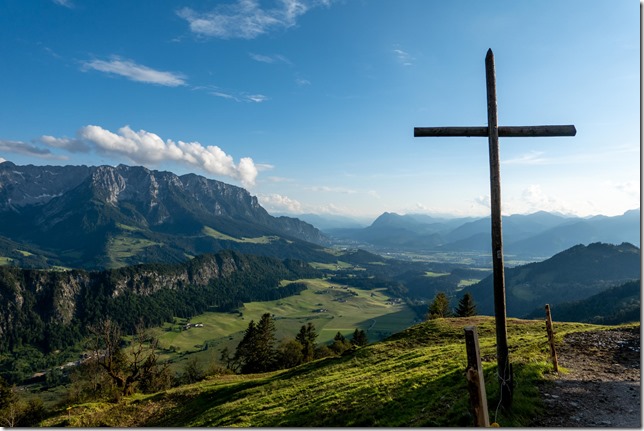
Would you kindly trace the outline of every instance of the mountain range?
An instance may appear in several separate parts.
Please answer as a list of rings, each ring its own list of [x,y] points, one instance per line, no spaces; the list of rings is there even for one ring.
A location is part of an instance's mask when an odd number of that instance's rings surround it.
[[[641,253],[639,248],[627,243],[618,245],[599,243],[586,245],[578,245],[557,254],[547,260],[505,269],[506,304],[508,316],[523,317],[537,308],[543,309],[544,304],[558,304],[584,300],[603,291],[625,283],[641,279]],[[494,315],[493,275],[490,275],[477,283],[466,288],[473,296],[477,304],[478,314]],[[565,314],[560,314],[558,318],[563,318]]]
[[[172,173],[122,165],[116,166],[18,166],[10,162],[2,162],[0,166],[0,256],[21,266],[44,267],[56,265],[80,268],[107,268],[145,262],[180,262],[196,255],[226,249],[285,258],[326,259],[321,247],[329,241],[317,228],[296,218],[272,216],[244,189],[193,174],[178,176]]]
[[[627,322],[641,321],[641,282],[637,280],[613,287],[585,299],[557,304],[552,311],[554,321],[580,322],[607,325],[614,325]],[[526,316],[527,319],[538,319],[544,317],[544,310],[542,306]]]
[[[615,217],[597,216],[591,218],[569,217],[542,211],[526,215],[517,214],[503,217],[502,222],[505,253],[527,259],[542,260],[564,250],[579,244],[589,244],[595,242],[618,244],[625,242],[640,246],[640,209],[634,209]],[[370,226],[363,228],[354,228],[328,229],[324,232],[338,241],[350,241],[360,244],[367,244],[385,249],[413,251],[474,252],[490,253],[491,229],[490,218],[442,218],[416,214],[401,215],[387,212],[377,218]]]

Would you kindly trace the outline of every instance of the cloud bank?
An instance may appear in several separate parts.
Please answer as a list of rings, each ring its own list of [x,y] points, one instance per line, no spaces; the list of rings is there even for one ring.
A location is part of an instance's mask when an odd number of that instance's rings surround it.
[[[57,159],[61,160],[65,157],[56,156],[48,149],[33,145],[20,141],[4,140],[0,139],[0,151],[14,153],[29,156],[47,159]]]
[[[296,200],[287,197],[279,194],[271,194],[269,195],[262,195],[258,196],[258,199],[264,208],[265,207],[268,211],[283,212],[299,213],[302,211],[302,207],[301,203]]]
[[[213,37],[224,39],[253,39],[272,30],[292,27],[297,24],[297,19],[313,7],[330,4],[330,0],[281,0],[274,2],[274,7],[262,8],[257,0],[238,0],[235,4],[220,5],[210,12],[198,12],[188,7],[177,10],[177,15],[187,21],[192,32],[200,36]]]
[[[211,174],[224,176],[238,180],[246,187],[254,187],[258,170],[251,157],[242,157],[236,165],[232,156],[226,154],[219,146],[204,146],[198,142],[191,142],[175,141],[168,139],[164,141],[161,137],[153,133],[143,130],[136,131],[127,126],[121,128],[115,133],[95,125],[88,125],[79,130],[75,139],[42,136],[39,141],[43,144],[73,152],[86,152],[92,149],[104,153],[121,155],[138,164],[156,164],[168,161],[178,162],[201,169]],[[8,142],[0,140],[0,149]],[[39,151],[49,154],[49,149]],[[25,149],[23,144],[20,149]]]

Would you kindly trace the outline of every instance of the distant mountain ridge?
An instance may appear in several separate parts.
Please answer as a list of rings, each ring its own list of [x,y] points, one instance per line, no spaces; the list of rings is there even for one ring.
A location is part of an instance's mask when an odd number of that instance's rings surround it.
[[[587,244],[598,242],[619,244],[625,241],[640,246],[640,209],[635,209],[614,217],[598,216],[590,218],[567,217],[542,211],[525,215],[517,214],[503,217],[502,223],[505,253],[526,258],[546,258],[578,244]],[[415,214],[400,215],[386,212],[377,218],[370,226],[360,229],[330,229],[325,232],[338,240],[350,240],[384,248],[426,251],[475,252],[490,253],[491,225],[489,217],[481,218],[441,218]]]
[[[541,308],[547,303],[556,304],[583,300],[612,287],[641,278],[641,253],[639,248],[627,243],[619,245],[593,243],[587,246],[578,245],[564,251],[544,261],[505,269],[506,303],[508,317],[523,317],[537,308]],[[466,289],[473,295],[478,307],[479,314],[494,315],[493,292],[493,276],[491,275]]]
[[[226,248],[271,255],[281,254],[270,250],[294,243],[293,252],[298,256],[289,256],[287,252],[283,257],[305,257],[307,253],[318,253],[312,244],[325,244],[329,241],[318,229],[298,219],[287,217],[273,217],[245,189],[193,174],[178,176],[172,173],[131,166],[18,166],[10,162],[0,163],[0,237],[0,255],[19,260],[36,255],[43,256],[36,266],[47,262],[77,267],[96,268],[155,261],[178,262],[197,254],[213,252]],[[2,244],[23,244],[25,250],[2,250]]]
[[[558,321],[579,322],[608,325],[641,321],[641,286],[640,279],[612,287],[583,300],[559,303],[552,309],[553,319]],[[544,309],[540,307],[526,316],[530,320],[544,317]]]

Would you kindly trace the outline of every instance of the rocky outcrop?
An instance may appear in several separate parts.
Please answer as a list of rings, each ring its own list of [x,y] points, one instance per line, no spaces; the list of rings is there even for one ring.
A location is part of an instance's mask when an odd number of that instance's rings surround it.
[[[295,218],[282,217],[276,218],[267,213],[255,197],[242,188],[193,174],[178,176],[173,173],[123,165],[90,167],[84,166],[18,166],[10,162],[2,162],[0,166],[0,211],[10,211],[23,212],[32,206],[46,204],[48,219],[59,219],[79,205],[91,200],[107,204],[124,213],[125,218],[134,217],[133,212],[149,226],[158,226],[191,218],[198,222],[215,224],[215,218],[220,217],[235,221],[243,221],[272,231],[277,234],[287,235],[310,242],[325,243],[326,237],[311,225]]]
[[[111,309],[104,304],[114,303],[126,295],[150,296],[161,291],[174,291],[176,296],[172,301],[180,303],[189,288],[201,298],[203,291],[217,289],[218,282],[227,286],[227,293],[220,293],[218,297],[225,302],[227,298],[233,300],[234,291],[244,291],[243,296],[252,300],[255,290],[284,290],[279,287],[279,280],[300,278],[313,269],[303,262],[243,255],[228,250],[212,255],[202,255],[182,264],[159,264],[139,265],[111,270],[89,272],[80,270],[64,271],[40,270],[28,270],[11,267],[0,267],[0,352],[17,342],[33,342],[50,328],[66,328],[72,325],[87,325],[99,318],[114,318],[106,313]],[[262,293],[258,293],[257,298],[262,299]],[[270,278],[262,278],[270,272]]]

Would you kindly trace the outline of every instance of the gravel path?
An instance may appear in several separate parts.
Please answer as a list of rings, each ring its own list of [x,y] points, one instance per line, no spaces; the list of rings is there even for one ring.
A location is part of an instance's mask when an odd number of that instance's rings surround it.
[[[537,427],[593,427],[616,428],[638,428],[642,426],[641,416],[640,351],[640,327],[633,329],[620,329],[579,333],[567,335],[557,352],[559,366],[567,369],[568,373],[555,374],[539,388],[547,410],[545,416],[536,418],[532,426]]]

